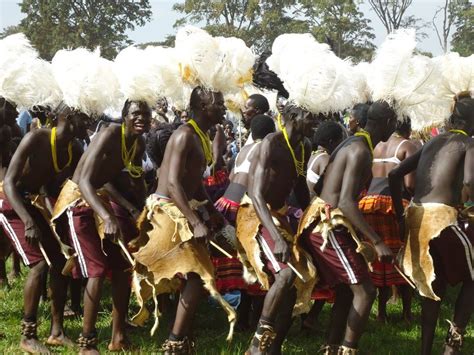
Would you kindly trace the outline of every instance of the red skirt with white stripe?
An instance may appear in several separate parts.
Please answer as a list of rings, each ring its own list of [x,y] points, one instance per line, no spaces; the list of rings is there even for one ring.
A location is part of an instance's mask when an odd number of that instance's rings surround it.
[[[370,278],[368,267],[362,255],[356,252],[357,246],[347,229],[340,225],[337,229],[330,231],[329,239],[324,251],[320,250],[324,240],[319,233],[307,233],[302,236],[302,241],[305,248],[312,255],[314,263],[319,274],[320,280],[318,287],[326,288],[335,286],[339,284],[358,284]]]

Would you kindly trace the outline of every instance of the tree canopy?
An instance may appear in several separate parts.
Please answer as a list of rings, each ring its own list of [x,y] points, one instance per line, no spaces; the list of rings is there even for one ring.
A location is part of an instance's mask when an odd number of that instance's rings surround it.
[[[463,5],[459,8],[457,16],[455,23],[456,29],[452,39],[452,50],[460,53],[461,55],[468,56],[474,53],[474,5],[468,0],[463,0]]]
[[[151,19],[151,7],[148,0],[123,1],[119,0],[23,0],[20,4],[21,11],[26,14],[20,25],[22,30],[45,59],[51,59],[55,52],[60,49],[70,47],[84,47],[92,49],[100,45],[102,56],[113,59],[118,50],[132,43],[124,32],[132,30],[137,26],[142,26]]]

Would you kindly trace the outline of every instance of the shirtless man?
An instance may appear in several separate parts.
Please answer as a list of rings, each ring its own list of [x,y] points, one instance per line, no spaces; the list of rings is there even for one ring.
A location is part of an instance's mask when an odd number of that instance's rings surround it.
[[[249,96],[245,104],[244,110],[242,112],[244,126],[248,131],[250,128],[251,122],[254,117],[259,114],[266,114],[270,109],[268,101],[264,95],[258,94],[254,94]],[[251,144],[253,141],[250,134],[245,144]]]
[[[474,133],[474,99],[466,95],[456,99],[452,116],[449,121],[450,129],[427,142],[418,152],[402,162],[399,167],[389,172],[389,180],[394,206],[401,225],[406,225],[406,245],[401,256],[401,265],[406,274],[413,280],[423,298],[422,309],[422,354],[427,355],[432,353],[432,346],[441,304],[448,284],[452,285],[463,283],[455,304],[454,317],[446,338],[444,354],[459,354],[466,327],[474,310],[474,270],[472,261],[474,238],[471,220],[466,231],[463,225],[458,224],[458,212],[456,207],[461,206],[463,187],[468,197],[466,207],[471,207],[474,196],[474,142],[471,137]],[[413,203],[408,207],[403,218],[402,191],[404,176],[416,170],[416,185],[414,191]],[[467,214],[472,217],[472,211]]]
[[[245,257],[249,260],[243,264],[256,274],[263,288],[268,290],[257,329],[248,350],[250,354],[272,353],[277,354],[281,353],[281,346],[291,323],[291,317],[295,302],[309,307],[310,294],[315,282],[315,270],[311,263],[300,252],[293,237],[294,233],[289,225],[286,214],[287,200],[293,188],[300,205],[306,207],[309,202],[309,194],[305,177],[305,169],[310,155],[311,147],[305,138],[312,135],[315,122],[313,115],[291,104],[287,104],[280,119],[281,131],[267,136],[259,145],[248,175],[248,193],[251,199],[244,198],[237,216],[237,236],[245,251]],[[290,261],[304,277],[307,282],[295,282],[295,274],[288,265]],[[255,255],[255,247],[263,249],[263,259]]]
[[[391,249],[395,256],[403,245],[395,215],[388,185],[388,175],[390,171],[418,150],[410,139],[411,129],[411,120],[407,119],[397,123],[396,130],[386,142],[381,142],[374,148],[374,159],[372,169],[373,178],[366,196],[359,201],[359,206],[366,220],[383,240]],[[412,289],[391,263],[382,263],[375,261],[372,266],[371,278],[374,284],[378,289],[378,314],[377,319],[382,322],[387,321],[386,304],[390,296],[392,286],[397,286],[401,295],[403,306],[403,317],[408,323],[411,319],[411,307]],[[404,197],[404,206],[408,205],[415,186],[415,173],[406,174],[404,181],[405,192]]]
[[[177,273],[186,274],[186,282],[181,291],[175,320],[168,338],[162,346],[162,351],[166,354],[174,354],[178,351],[185,353],[194,351],[194,344],[189,338],[193,319],[199,302],[203,297],[203,284],[219,302],[225,302],[219,296],[215,287],[213,270],[206,244],[211,235],[210,229],[197,210],[199,205],[198,201],[206,201],[206,208],[211,221],[215,220],[219,224],[223,225],[223,218],[215,209],[204,189],[202,177],[206,167],[212,164],[212,151],[210,139],[206,133],[211,126],[224,122],[226,110],[222,93],[210,91],[197,86],[192,92],[190,100],[191,120],[177,129],[169,139],[161,166],[157,190],[147,201],[146,215],[152,217],[140,226],[141,235],[147,231],[146,242],[134,255],[138,263],[146,267],[148,271],[153,273],[153,279],[157,292],[170,292],[159,288],[161,280],[173,280]],[[225,308],[229,305],[221,303]]]
[[[372,153],[373,147],[381,141],[386,141],[394,131],[396,122],[396,115],[386,103],[376,102],[369,109],[366,131],[359,132],[344,141],[332,154],[325,172],[316,185],[315,189],[318,196],[306,210],[300,223],[299,232],[307,249],[311,253],[320,276],[320,284],[324,286],[335,287],[336,293],[327,339],[326,354],[355,354],[358,343],[368,319],[376,291],[370,279],[367,265],[362,255],[355,251],[360,242],[353,229],[358,229],[361,235],[371,240],[380,261],[391,261],[392,252],[366,222],[358,207],[358,197],[371,177]]]
[[[256,155],[256,150],[263,139],[269,134],[275,132],[275,124],[271,117],[264,115],[256,115],[253,119],[250,126],[253,143],[244,146],[235,159],[235,164],[230,176],[230,183],[224,194],[215,204],[216,209],[224,216],[229,224],[235,227],[236,217],[240,202],[247,190],[249,172],[251,164],[254,160]],[[249,319],[250,307],[253,306],[252,315],[252,319],[258,320],[263,306],[263,296],[258,283],[247,286],[242,276],[242,265],[237,257],[229,258],[219,255],[213,256],[213,263],[216,270],[217,285],[220,293],[223,293],[235,289],[241,289],[241,300],[238,310],[238,321],[237,326],[241,329],[245,329],[249,328]],[[250,298],[247,291],[259,295]],[[229,253],[234,252],[232,246],[230,246]],[[220,245],[225,245],[225,240],[224,243],[220,242]],[[223,286],[220,287],[221,282]]]
[[[38,340],[36,331],[37,311],[42,288],[42,275],[48,266],[45,254],[51,262],[51,280],[52,302],[51,306],[52,320],[50,335],[46,343],[53,345],[73,345],[65,335],[63,327],[63,312],[66,295],[66,278],[60,274],[65,262],[58,243],[54,238],[49,226],[49,222],[35,206],[37,203],[41,204],[41,199],[34,200],[34,196],[40,194],[55,198],[57,194],[54,188],[72,174],[82,152],[81,147],[72,139],[85,137],[89,118],[74,111],[62,104],[57,111],[57,126],[53,129],[39,129],[29,133],[24,137],[13,156],[6,174],[3,185],[5,197],[0,211],[4,230],[24,262],[30,269],[24,288],[24,316],[22,322],[22,339],[20,345],[22,350],[32,353],[49,353],[48,349]],[[38,206],[49,212],[50,204]]]
[[[108,271],[112,271],[112,296],[113,306],[112,337],[108,349],[115,352],[128,346],[125,334],[125,326],[129,297],[130,264],[121,253],[120,247],[116,243],[118,239],[125,243],[134,237],[135,231],[129,232],[129,226],[132,216],[137,217],[141,205],[135,205],[122,196],[123,182],[117,182],[125,177],[132,180],[127,189],[134,185],[133,193],[138,201],[144,201],[145,191],[141,167],[145,144],[142,134],[149,130],[151,118],[151,109],[146,103],[126,100],[122,112],[123,125],[111,125],[98,133],[80,160],[72,178],[64,185],[55,207],[54,219],[66,212],[68,217],[72,244],[78,256],[73,276],[89,278],[84,293],[84,312],[82,333],[78,341],[81,354],[97,354],[98,339],[95,326],[97,319],[103,281]],[[102,228],[97,229],[94,213],[101,222]],[[102,188],[106,190],[105,197]]]
[[[351,111],[348,126],[351,135],[353,135],[365,127],[367,120],[367,115],[370,105],[366,104],[356,104]]]

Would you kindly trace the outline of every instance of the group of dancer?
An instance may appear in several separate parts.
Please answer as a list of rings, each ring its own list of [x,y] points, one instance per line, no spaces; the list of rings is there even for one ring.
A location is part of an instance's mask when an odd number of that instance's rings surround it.
[[[198,28],[186,27],[178,32],[175,48],[125,49],[113,63],[83,49],[58,52],[50,64],[41,60],[23,35],[14,35],[0,41],[0,48],[13,63],[0,60],[0,134],[1,152],[0,219],[2,246],[6,240],[29,270],[24,287],[21,350],[31,353],[49,353],[48,346],[74,346],[62,325],[69,278],[84,279],[82,331],[77,343],[81,354],[98,354],[97,323],[104,279],[112,280],[112,333],[108,349],[113,352],[129,348],[126,329],[130,295],[133,290],[140,309],[131,322],[143,326],[150,315],[150,299],[154,302],[152,335],[157,328],[163,294],[180,294],[169,336],[160,349],[167,354],[193,354],[196,350],[193,334],[193,319],[200,301],[209,293],[225,310],[230,326],[227,340],[231,340],[235,324],[248,326],[249,307],[259,319],[246,354],[279,354],[294,316],[313,312],[324,299],[333,302],[323,353],[328,354],[355,354],[379,288],[379,319],[384,321],[391,286],[399,286],[406,320],[411,320],[412,286],[422,295],[422,354],[431,354],[441,302],[448,286],[462,283],[444,344],[444,354],[459,354],[474,305],[474,236],[471,224],[474,189],[474,117],[473,56],[465,59],[453,54],[431,60],[414,55],[414,34],[408,31],[389,36],[376,55],[362,81],[359,68],[337,58],[327,46],[316,42],[310,35],[283,35],[276,39],[271,54],[258,59],[237,39],[214,38]],[[225,140],[222,125],[230,102],[237,103],[242,96],[241,111],[249,136],[227,173],[224,162]],[[152,105],[165,97],[187,107],[186,123],[171,125],[153,123]],[[51,329],[45,346],[37,337],[37,318],[44,274],[48,269],[51,304]],[[16,123],[17,107],[41,111],[42,126],[21,137]],[[97,117],[121,101],[120,124],[110,124],[89,137]],[[422,144],[410,139],[412,123],[417,129],[438,125],[443,132]],[[224,294],[235,289],[240,291],[240,304],[232,308]],[[146,155],[155,164],[156,176],[143,178]],[[468,67],[470,77],[459,83],[459,77],[448,73]],[[344,111],[351,116],[349,132],[338,117]],[[50,80],[44,89],[30,82],[38,78]],[[437,87],[457,91],[448,96],[440,94]],[[258,94],[245,95],[249,86],[260,88]],[[412,86],[398,80],[417,80]],[[115,68],[130,69],[123,76]]]

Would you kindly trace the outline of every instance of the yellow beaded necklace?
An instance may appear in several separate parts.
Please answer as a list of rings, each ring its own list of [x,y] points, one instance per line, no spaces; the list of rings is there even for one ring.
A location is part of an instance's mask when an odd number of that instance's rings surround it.
[[[370,134],[366,131],[362,129],[361,130],[355,133],[354,136],[361,136],[365,138],[368,144],[372,158],[373,158],[374,153],[374,149],[372,141]]]
[[[56,138],[56,127],[53,127],[51,131],[50,143],[51,145],[52,154],[53,166],[56,173],[60,173],[62,171],[71,164],[72,160],[72,142],[69,142],[68,147],[68,161],[65,166],[61,169],[59,168],[57,159]]]
[[[467,136],[469,135],[463,130],[457,129],[452,129],[450,130],[449,131],[449,132],[461,134]]]
[[[135,166],[132,162],[135,157],[137,145],[137,140],[136,138],[129,151],[127,151],[125,136],[125,124],[122,124],[121,129],[121,145],[122,161],[130,176],[134,178],[139,178],[143,174],[143,170],[141,166]]]
[[[304,154],[304,146],[303,142],[300,142],[301,152],[301,162],[297,159],[294,151],[290,144],[288,134],[285,127],[283,125],[281,119],[281,114],[278,114],[278,120],[277,118],[279,128],[282,132],[294,162],[295,167],[297,175],[298,176],[305,176],[306,174],[305,170],[304,169],[304,161],[305,163]]]
[[[207,166],[208,165],[212,164],[213,160],[210,138],[208,134],[202,131],[194,120],[195,119],[192,119],[187,122],[193,127],[193,128],[200,138],[202,147],[206,161]]]

